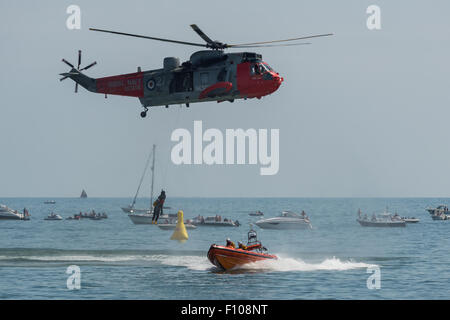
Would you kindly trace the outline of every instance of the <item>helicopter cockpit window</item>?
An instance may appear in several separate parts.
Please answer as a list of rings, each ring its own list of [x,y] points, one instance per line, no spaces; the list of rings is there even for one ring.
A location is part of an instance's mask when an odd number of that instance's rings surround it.
[[[254,75],[259,75],[264,73],[265,71],[261,65],[259,64],[252,64],[251,67],[251,74]]]
[[[273,71],[273,70],[268,64],[264,63],[261,65],[268,71]]]

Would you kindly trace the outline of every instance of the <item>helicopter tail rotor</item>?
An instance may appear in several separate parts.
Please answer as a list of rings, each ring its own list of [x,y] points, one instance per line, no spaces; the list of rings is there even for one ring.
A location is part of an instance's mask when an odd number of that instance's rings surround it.
[[[59,80],[62,81],[72,76],[80,75],[82,71],[86,70],[92,67],[98,63],[94,62],[80,69],[81,61],[81,57],[82,53],[81,50],[78,50],[78,59],[77,68],[72,64],[66,60],[62,58],[62,62],[66,64],[70,67],[73,68],[67,73],[62,73],[59,75],[64,76]],[[78,82],[76,82],[75,85],[75,93],[79,92],[78,91]]]

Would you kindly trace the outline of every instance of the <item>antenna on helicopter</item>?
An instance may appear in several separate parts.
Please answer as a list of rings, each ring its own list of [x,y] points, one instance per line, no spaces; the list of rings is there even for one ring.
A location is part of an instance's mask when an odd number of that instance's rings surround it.
[[[80,73],[80,72],[88,69],[92,67],[98,63],[94,62],[80,69],[81,61],[81,50],[78,50],[78,61],[77,68],[75,68],[73,64],[64,59],[62,59],[62,63],[63,62],[72,68],[69,73],[61,73],[60,75],[64,76],[60,79],[61,82],[72,75],[76,75]],[[79,92],[78,91],[78,84],[76,81],[75,86],[75,93]]]

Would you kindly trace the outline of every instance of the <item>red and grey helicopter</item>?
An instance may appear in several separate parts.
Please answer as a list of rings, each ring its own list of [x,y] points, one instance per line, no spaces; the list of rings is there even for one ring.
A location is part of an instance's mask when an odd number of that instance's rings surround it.
[[[89,29],[94,31],[200,47],[210,49],[194,52],[188,61],[181,63],[179,59],[174,57],[165,57],[163,63],[163,68],[142,72],[139,66],[137,72],[94,79],[81,72],[97,64],[94,62],[85,67],[80,69],[81,59],[81,50],[78,51],[78,68],[64,59],[61,60],[72,68],[69,72],[60,74],[62,80],[69,78],[75,81],[75,93],[79,85],[92,92],[105,94],[135,97],[139,98],[144,110],[140,113],[141,117],[145,118],[149,107],[160,106],[168,106],[174,104],[185,104],[188,108],[190,103],[212,101],[222,102],[227,101],[232,102],[236,99],[260,98],[277,91],[284,79],[262,60],[262,55],[251,52],[224,53],[225,49],[304,45],[310,43],[285,43],[288,42],[328,36],[333,34],[322,34],[279,40],[239,44],[228,44],[211,40],[197,25],[191,24],[192,29],[207,43],[194,43],[93,28]]]

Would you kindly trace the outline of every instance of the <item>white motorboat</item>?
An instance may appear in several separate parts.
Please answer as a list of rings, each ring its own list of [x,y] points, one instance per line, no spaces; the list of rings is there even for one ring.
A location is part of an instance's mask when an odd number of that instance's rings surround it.
[[[0,220],[29,220],[29,215],[27,210],[25,208],[23,213],[19,212],[16,210],[11,209],[5,205],[0,205]]]
[[[45,203],[43,204],[54,204],[57,202],[53,200],[48,200],[43,202]]]
[[[306,214],[302,210],[302,215],[291,211],[284,211],[277,217],[269,218],[260,220],[254,223],[263,229],[311,229],[312,227],[309,219]]]
[[[405,221],[407,223],[417,223],[421,220],[420,219],[413,217],[402,217],[401,219]]]
[[[58,214],[56,214],[52,212],[52,213],[47,216],[44,220],[48,220],[55,221],[63,220],[63,218]]]

